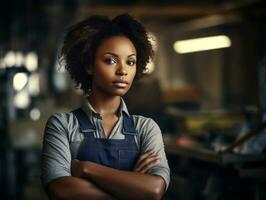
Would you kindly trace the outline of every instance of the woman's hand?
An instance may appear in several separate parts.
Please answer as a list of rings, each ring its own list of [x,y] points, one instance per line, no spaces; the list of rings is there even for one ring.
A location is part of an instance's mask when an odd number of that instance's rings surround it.
[[[84,173],[86,169],[85,166],[86,168],[86,164],[90,163],[86,161],[80,161],[76,159],[75,159],[71,161],[71,172],[72,176],[77,177],[84,177]]]
[[[146,152],[140,156],[133,170],[133,171],[142,173],[146,173],[148,170],[157,165],[160,163],[160,156],[151,151],[147,151],[149,152]]]

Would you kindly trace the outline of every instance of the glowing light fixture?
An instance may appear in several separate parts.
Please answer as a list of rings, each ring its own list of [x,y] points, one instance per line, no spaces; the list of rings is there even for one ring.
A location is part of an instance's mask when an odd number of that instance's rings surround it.
[[[40,110],[37,108],[35,108],[31,110],[30,113],[30,117],[32,120],[36,120],[35,121],[40,119],[40,114],[41,116]]]
[[[14,105],[18,108],[22,109],[26,109],[29,106],[30,102],[30,98],[28,94],[27,90],[24,90],[20,92],[15,95],[14,100]]]
[[[15,55],[15,66],[19,67],[23,65],[24,63],[24,55],[20,52],[16,52]]]
[[[13,79],[13,88],[17,91],[19,91],[23,89],[27,83],[28,81],[28,77],[26,73],[16,73]]]
[[[38,57],[36,53],[32,52],[31,52],[27,54],[25,58],[25,65],[28,70],[32,72],[33,71],[37,70],[38,66]]]
[[[28,87],[30,95],[35,96],[39,95],[40,91],[39,77],[38,73],[34,73],[32,74],[31,74],[29,78],[29,82]]]
[[[231,41],[229,37],[225,35],[217,35],[219,36],[214,36],[199,38],[191,39],[176,41],[173,46],[175,51],[178,53],[182,54],[194,52],[205,51],[210,50],[223,48],[230,47],[231,45]]]
[[[7,52],[4,58],[4,62],[7,67],[11,67],[15,65],[16,63],[16,55],[14,51],[11,51]]]

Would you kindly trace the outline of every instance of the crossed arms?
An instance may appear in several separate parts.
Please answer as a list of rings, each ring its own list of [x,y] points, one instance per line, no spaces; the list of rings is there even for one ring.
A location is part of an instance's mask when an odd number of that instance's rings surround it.
[[[133,171],[125,171],[115,169],[87,161],[84,162],[75,160],[71,162],[71,158],[76,156],[71,155],[69,139],[73,135],[68,135],[69,129],[73,132],[71,123],[68,121],[72,121],[71,116],[60,113],[50,118],[47,123],[44,136],[42,159],[42,180],[48,194],[51,199],[73,199],[77,200],[90,199],[106,199],[121,199],[125,200],[129,199],[161,199],[165,191],[166,183],[162,177],[148,174],[149,169],[153,172],[154,169],[163,167],[167,175],[168,167],[165,158],[161,133],[159,127],[152,121],[149,122],[151,127],[147,126],[147,120],[140,123],[146,125],[140,126],[142,133],[146,135],[142,141],[141,147],[143,154],[139,157],[137,162],[134,167]],[[146,150],[153,149],[160,157]],[[52,177],[60,177],[55,179]],[[74,143],[72,147],[75,148]]]
[[[78,200],[93,199],[98,200],[105,199],[103,200],[124,199],[143,199],[147,200],[152,199],[158,200],[162,198],[165,190],[165,183],[162,177],[147,174],[147,171],[158,164],[160,159],[157,155],[155,155],[150,152],[145,152],[138,160],[133,171],[127,171],[119,170],[108,167],[88,161],[80,161],[76,160],[72,161],[71,166],[72,176],[67,176],[58,178],[52,181],[47,185],[46,190],[51,199],[60,199],[64,200],[73,199]]]

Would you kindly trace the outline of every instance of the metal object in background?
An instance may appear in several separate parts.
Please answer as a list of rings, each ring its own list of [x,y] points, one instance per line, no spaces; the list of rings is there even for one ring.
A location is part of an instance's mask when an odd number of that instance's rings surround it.
[[[15,111],[15,107],[13,103],[13,99],[14,93],[12,86],[12,82],[15,70],[11,69],[1,71],[0,68],[0,199],[11,200],[15,200],[24,199],[24,191],[26,184],[39,177],[40,173],[40,157],[40,148],[29,147],[27,148],[19,148],[14,146],[12,142],[10,137],[9,122],[15,119],[16,115]]]
[[[259,88],[260,100],[262,111],[263,112],[262,115],[264,116],[262,116],[264,121],[266,121],[266,55],[265,55],[261,62],[259,64]]]
[[[0,191],[1,199],[15,199],[16,192],[15,173],[14,152],[12,148],[11,149],[11,144],[8,132],[8,123],[10,115],[9,108],[10,108],[8,105],[10,101],[9,96],[9,92],[11,91],[9,87],[9,82],[10,84],[9,78],[10,78],[9,74],[4,71],[0,71]]]

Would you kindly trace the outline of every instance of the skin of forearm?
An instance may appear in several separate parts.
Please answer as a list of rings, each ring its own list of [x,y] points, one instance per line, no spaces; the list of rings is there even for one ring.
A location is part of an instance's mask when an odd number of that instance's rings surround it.
[[[91,162],[86,162],[83,168],[82,176],[88,178],[94,182],[106,191],[110,193],[114,196],[119,199],[124,199],[131,200],[140,199],[138,200],[146,199],[144,200],[153,199],[158,200],[162,198],[165,189],[165,185],[164,180],[160,177],[147,174],[142,174],[142,173],[119,170],[108,167]]]
[[[46,190],[50,199],[57,200],[86,200],[90,199],[97,200],[115,200],[115,198],[98,187],[94,184],[88,180],[83,179],[81,178],[69,176],[70,177],[62,177],[55,180],[48,184],[46,188]]]

